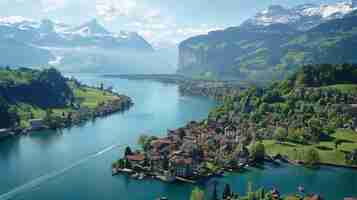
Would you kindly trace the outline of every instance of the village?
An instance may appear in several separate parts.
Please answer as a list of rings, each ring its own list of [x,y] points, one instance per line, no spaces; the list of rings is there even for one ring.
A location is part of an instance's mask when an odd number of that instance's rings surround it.
[[[134,178],[142,179],[147,176],[159,179],[167,182],[171,182],[176,180],[193,183],[200,181],[213,176],[221,176],[226,171],[240,170],[249,165],[253,165],[260,159],[264,159],[264,153],[261,155],[251,155],[246,147],[253,138],[249,137],[246,132],[241,132],[236,124],[226,124],[208,120],[201,122],[197,122],[193,121],[187,124],[185,127],[174,130],[168,130],[167,137],[160,138],[145,136],[141,136],[138,143],[142,146],[142,150],[133,152],[128,146],[123,158],[113,163],[112,169],[113,175],[120,173],[125,173],[130,175]],[[259,150],[255,153],[259,154]]]

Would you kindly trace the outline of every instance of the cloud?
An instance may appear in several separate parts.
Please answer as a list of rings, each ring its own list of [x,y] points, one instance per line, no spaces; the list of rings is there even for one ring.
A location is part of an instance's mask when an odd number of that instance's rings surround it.
[[[190,37],[198,35],[206,34],[212,31],[223,29],[223,27],[210,26],[205,24],[200,25],[196,26],[184,26],[173,23],[149,24],[145,24],[140,23],[136,24],[131,24],[137,26],[138,33],[141,35],[156,47],[175,46],[182,41]]]
[[[64,8],[67,2],[67,0],[41,0],[41,4],[43,12],[47,12],[46,13],[62,8]]]
[[[96,7],[97,15],[107,21],[111,21],[120,16],[129,16],[134,8],[137,6],[136,1],[132,0],[95,0],[96,2]]]

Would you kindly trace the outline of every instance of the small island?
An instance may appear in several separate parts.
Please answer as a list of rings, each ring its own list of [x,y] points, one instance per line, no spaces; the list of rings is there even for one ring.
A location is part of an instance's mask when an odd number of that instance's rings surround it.
[[[160,138],[143,135],[138,139],[142,149],[133,152],[128,146],[122,158],[112,164],[113,174],[126,173],[135,178],[153,177],[161,180],[170,182],[176,180],[195,183],[213,176],[219,176],[226,171],[242,171],[247,166],[254,166],[269,162],[278,165],[283,162],[315,168],[321,165],[329,165],[341,167],[357,168],[357,114],[356,110],[357,94],[357,68],[353,65],[345,64],[341,65],[311,65],[303,67],[289,78],[263,88],[251,87],[239,93],[227,93],[223,99],[222,105],[212,111],[207,119],[200,122],[192,121],[185,126],[174,130],[168,130],[166,137]]]
[[[37,70],[25,68],[11,69],[13,68],[2,68],[0,71],[0,113],[1,117],[0,126],[0,138],[23,133],[34,130],[45,129],[55,129],[68,127],[90,120],[117,112],[126,110],[133,104],[131,98],[114,92],[112,87],[104,88],[103,84],[97,87],[94,87],[83,84],[74,78],[66,78],[60,72],[53,68],[41,70]]]

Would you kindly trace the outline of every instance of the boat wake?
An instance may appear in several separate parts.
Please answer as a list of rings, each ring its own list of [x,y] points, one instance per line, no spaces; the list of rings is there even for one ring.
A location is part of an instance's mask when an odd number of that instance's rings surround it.
[[[8,200],[14,198],[22,193],[31,189],[33,189],[40,186],[41,184],[59,176],[72,169],[75,168],[84,163],[99,156],[116,148],[121,148],[125,146],[123,145],[112,145],[98,152],[92,154],[74,163],[67,167],[53,172],[39,177],[35,179],[8,192],[0,195],[0,200]]]

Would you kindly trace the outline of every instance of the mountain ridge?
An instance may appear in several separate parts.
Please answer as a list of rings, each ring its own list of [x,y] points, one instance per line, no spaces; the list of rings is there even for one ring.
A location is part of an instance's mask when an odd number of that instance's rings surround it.
[[[296,25],[288,23],[276,23],[255,26],[243,23],[241,26],[230,28],[190,38],[181,43],[179,49],[179,68],[178,73],[196,76],[215,76],[219,78],[232,78],[247,80],[262,80],[281,79],[294,71],[297,66],[309,64],[319,64],[326,63],[335,64],[348,62],[353,63],[357,62],[357,56],[353,55],[357,41],[357,10],[353,10],[340,18],[330,19],[308,29],[304,30],[299,29]],[[277,7],[273,9],[279,10],[282,7]]]
[[[55,22],[49,19],[45,19],[38,21],[18,16],[0,18],[0,39],[7,41],[6,46],[3,43],[0,47],[6,48],[14,54],[19,54],[24,55],[31,54],[28,56],[23,56],[23,62],[13,59],[3,59],[0,64],[16,66],[17,65],[25,66],[48,65],[52,63],[58,56],[50,49],[57,48],[73,49],[76,48],[100,48],[124,52],[128,49],[143,52],[150,52],[154,51],[153,47],[141,36],[138,34],[133,32],[121,31],[118,33],[113,33],[109,31],[95,19],[82,24],[78,26],[72,26],[59,22]],[[37,62],[36,61],[37,56],[30,52],[42,52],[42,56],[40,54]],[[18,47],[21,43],[22,47],[12,51],[11,46]]]

